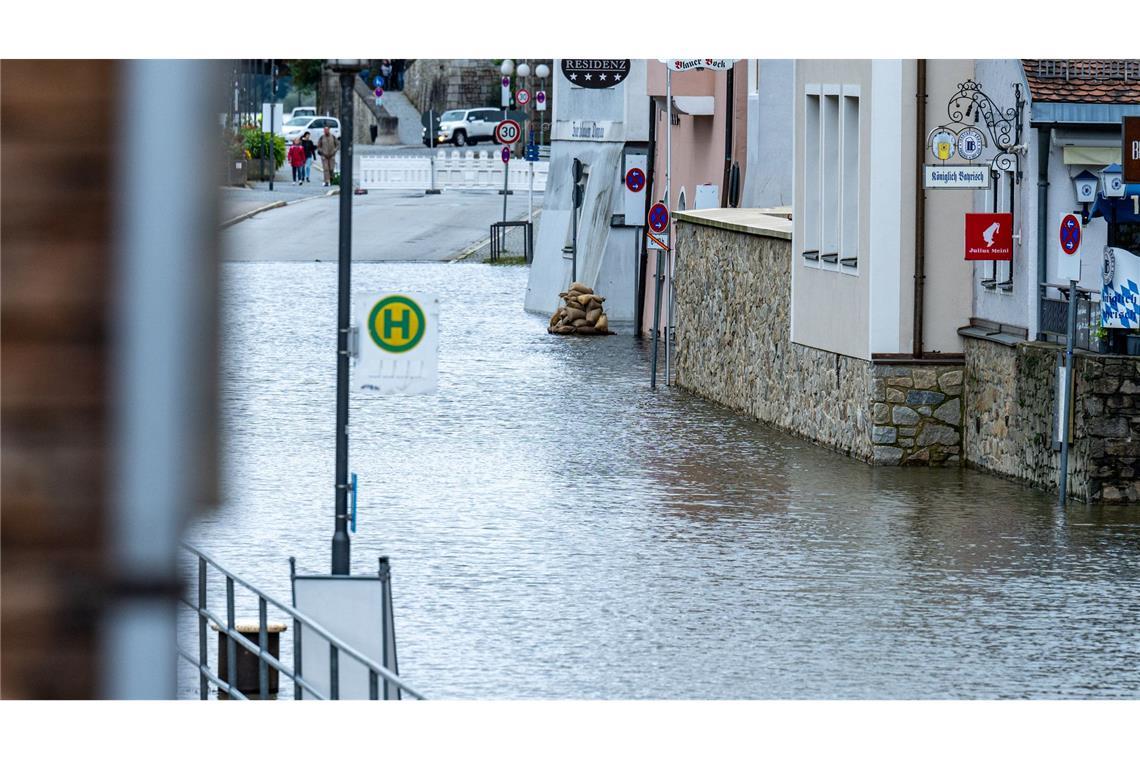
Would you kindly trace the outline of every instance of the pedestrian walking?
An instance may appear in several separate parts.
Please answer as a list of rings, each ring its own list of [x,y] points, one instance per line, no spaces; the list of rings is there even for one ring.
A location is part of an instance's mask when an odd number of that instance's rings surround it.
[[[305,151],[301,144],[300,138],[294,138],[293,144],[289,148],[287,155],[288,160],[292,169],[293,182],[298,185],[302,184],[303,180],[305,157]]]
[[[322,134],[318,140],[317,145],[317,151],[322,160],[322,169],[324,173],[324,186],[330,186],[335,169],[335,159],[339,146],[339,141],[331,132],[329,127],[325,126]]]
[[[307,183],[311,182],[310,174],[312,165],[317,149],[311,138],[310,134],[307,130],[301,137],[301,145],[305,152],[305,161],[303,169],[304,173],[303,181]]]

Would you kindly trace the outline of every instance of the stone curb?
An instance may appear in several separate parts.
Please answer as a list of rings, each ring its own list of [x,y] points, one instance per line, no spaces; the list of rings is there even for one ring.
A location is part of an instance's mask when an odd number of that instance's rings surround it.
[[[219,225],[219,229],[224,229],[254,216],[263,212],[288,205],[293,205],[318,198],[330,197],[339,193],[339,188],[334,188],[322,194],[311,196],[291,201],[281,200],[244,213],[223,222]]]

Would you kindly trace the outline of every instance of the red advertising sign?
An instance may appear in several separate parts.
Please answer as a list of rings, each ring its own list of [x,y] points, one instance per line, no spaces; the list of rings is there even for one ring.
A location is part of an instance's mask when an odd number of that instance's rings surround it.
[[[1012,261],[1012,233],[1013,219],[1011,213],[967,213],[965,219],[965,260],[989,260]]]

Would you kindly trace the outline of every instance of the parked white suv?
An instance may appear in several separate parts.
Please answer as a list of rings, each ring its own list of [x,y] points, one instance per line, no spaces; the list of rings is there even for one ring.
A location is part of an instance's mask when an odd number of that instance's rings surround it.
[[[341,136],[340,123],[337,118],[326,116],[299,116],[288,120],[283,124],[282,134],[288,144],[295,138],[299,138],[304,132],[309,132],[311,139],[315,144],[323,132],[323,128],[329,125],[331,133],[337,138]]]
[[[482,141],[493,141],[495,128],[504,118],[502,110],[493,108],[477,108],[446,111],[441,115],[435,144],[450,142],[458,147]],[[426,127],[421,132],[426,145]]]

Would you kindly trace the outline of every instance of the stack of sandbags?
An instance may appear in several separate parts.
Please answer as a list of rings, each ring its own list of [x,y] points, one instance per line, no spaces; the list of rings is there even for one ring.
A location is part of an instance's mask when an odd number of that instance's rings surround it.
[[[604,312],[603,304],[605,298],[594,293],[591,288],[579,282],[574,282],[567,291],[559,294],[565,304],[559,308],[551,318],[548,332],[563,335],[571,334],[584,335],[606,335],[613,334],[608,328],[608,320]]]

